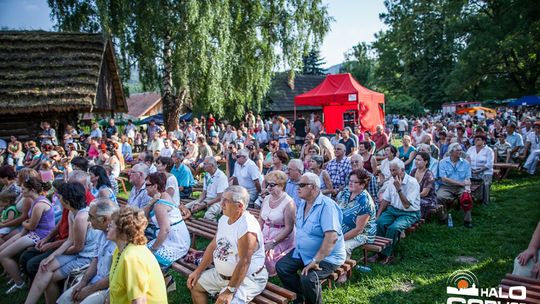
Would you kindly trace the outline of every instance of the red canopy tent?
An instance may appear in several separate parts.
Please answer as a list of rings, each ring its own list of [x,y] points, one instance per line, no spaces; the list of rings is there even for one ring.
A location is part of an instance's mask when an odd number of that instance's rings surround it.
[[[348,73],[344,74],[338,74],[328,75],[324,81],[312,90],[295,97],[294,104],[296,110],[296,106],[322,106],[324,115],[324,126],[327,133],[334,133],[336,129],[342,129],[346,126],[353,125],[357,125],[361,126],[362,131],[375,131],[376,125],[384,125],[384,112],[382,108],[379,104],[384,104],[384,94],[369,90],[361,85]]]

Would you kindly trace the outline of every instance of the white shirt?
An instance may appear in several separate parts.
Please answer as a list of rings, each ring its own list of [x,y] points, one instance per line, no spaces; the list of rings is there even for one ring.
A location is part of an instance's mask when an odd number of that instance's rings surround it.
[[[251,159],[247,159],[243,166],[237,162],[235,163],[234,174],[233,176],[237,178],[239,186],[242,186],[248,190],[248,192],[252,192],[256,190],[255,182],[259,182],[261,175],[257,166]]]
[[[154,139],[148,142],[148,151],[149,151],[153,154],[157,151],[161,151],[161,150],[164,146],[163,142],[161,138],[157,138],[159,139]]]
[[[212,199],[216,198],[219,193],[223,193],[228,186],[228,179],[226,175],[219,169],[217,169],[213,176],[207,172],[204,177],[203,184],[203,191],[206,191],[206,198]]]
[[[213,260],[217,272],[225,276],[231,276],[238,263],[238,240],[249,232],[253,233],[257,235],[258,246],[252,256],[251,261],[246,276],[248,276],[259,270],[264,265],[265,257],[262,232],[259,224],[255,217],[248,212],[244,212],[242,216],[230,226],[228,223],[229,218],[224,215],[220,218],[216,235],[216,248],[213,253]]]
[[[166,190],[173,187],[174,193],[172,197],[175,204],[178,205],[180,204],[180,196],[178,182],[175,176],[171,174],[168,176],[166,186]]]
[[[527,134],[526,141],[531,143],[530,150],[532,151],[536,150],[540,150],[540,135],[537,136],[535,132],[530,132]]]
[[[380,166],[380,170],[386,180],[390,178],[391,178],[390,165],[391,163],[395,163],[402,162],[399,158],[395,157],[394,158],[391,162],[388,158],[383,159]]]
[[[268,142],[267,133],[267,132],[261,129],[262,130],[258,130],[260,131],[256,133],[256,137],[259,144],[262,144]]]
[[[403,204],[396,189],[394,185],[394,177],[390,178],[388,186],[383,194],[382,198],[386,201],[390,202],[391,206],[397,209],[407,211],[420,211],[420,186],[416,179],[405,173],[403,180],[401,184],[401,188],[402,192],[406,197],[410,204],[409,208],[404,208]]]
[[[399,131],[403,131],[403,132],[407,130],[408,125],[407,121],[403,119],[402,119],[398,121],[398,129]]]
[[[136,129],[135,125],[133,125],[127,124],[124,130],[124,134],[129,138],[134,139],[135,135],[135,131]]]
[[[174,152],[174,148],[173,148],[169,146],[170,147],[163,147],[160,152],[160,156],[167,157],[171,157],[173,152]]]
[[[420,135],[415,131],[411,133],[411,136],[414,140],[414,145],[416,146],[421,143],[424,136],[428,134],[423,129]]]
[[[237,136],[235,132],[229,131],[231,132],[226,132],[223,137],[223,141],[227,144],[236,140]]]
[[[489,147],[485,145],[478,153],[475,146],[473,146],[468,149],[466,153],[467,157],[470,161],[471,169],[487,168],[488,169],[482,173],[488,175],[493,175],[494,154],[493,150]]]

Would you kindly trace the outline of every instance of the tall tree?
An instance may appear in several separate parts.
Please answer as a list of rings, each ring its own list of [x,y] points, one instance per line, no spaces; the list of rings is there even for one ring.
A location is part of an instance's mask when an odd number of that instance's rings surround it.
[[[137,65],[144,89],[161,89],[166,127],[173,128],[177,125],[181,107],[190,104],[195,111],[202,113],[214,112],[217,116],[227,114],[231,119],[241,117],[246,108],[260,109],[260,103],[269,87],[273,69],[280,63],[292,68],[290,74],[294,78],[294,70],[300,66],[303,53],[320,43],[332,20],[321,0],[279,0],[239,1],[223,0],[209,1],[187,0],[157,0],[153,1],[113,0],[48,0],[58,29],[64,31],[85,31],[92,32],[103,31],[111,36],[118,51],[124,79],[129,78],[129,67]]]
[[[307,75],[324,75],[324,69],[321,67],[326,63],[323,58],[320,57],[320,51],[317,49],[313,49],[309,51],[309,53],[303,56],[302,61],[303,65],[302,70],[302,74]]]
[[[340,72],[345,72],[350,73],[358,82],[364,86],[371,88],[374,84],[374,79],[375,61],[373,57],[369,54],[370,50],[370,46],[366,42],[361,42],[356,45],[350,50],[345,54],[345,61],[341,67]]]

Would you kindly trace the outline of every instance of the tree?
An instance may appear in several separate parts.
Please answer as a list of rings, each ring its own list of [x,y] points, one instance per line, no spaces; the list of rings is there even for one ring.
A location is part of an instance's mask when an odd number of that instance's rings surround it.
[[[324,69],[321,67],[326,63],[323,58],[320,58],[320,51],[318,50],[312,49],[308,54],[303,56],[302,60],[303,64],[302,73],[304,75],[324,75]]]
[[[48,0],[59,30],[96,32],[101,31],[111,36],[116,47],[124,79],[129,79],[129,69],[136,64],[144,89],[158,88],[162,91],[163,108],[166,126],[169,130],[177,125],[182,106],[189,106],[199,113],[214,113],[220,116],[225,114],[232,119],[241,117],[246,108],[257,110],[269,87],[273,69],[280,63],[292,68],[290,74],[294,78],[294,70],[300,66],[301,54],[320,43],[332,20],[321,0],[285,0],[235,1],[219,0],[215,1],[179,0],[134,1],[129,0]]]
[[[356,45],[350,50],[345,54],[345,61],[341,67],[340,72],[350,73],[359,83],[366,87],[371,88],[374,84],[374,80],[375,60],[369,55],[370,47],[367,43],[361,42]]]

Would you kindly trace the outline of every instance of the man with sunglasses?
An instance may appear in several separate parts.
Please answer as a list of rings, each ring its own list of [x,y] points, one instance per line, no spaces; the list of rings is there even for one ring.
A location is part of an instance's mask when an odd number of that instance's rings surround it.
[[[321,281],[326,278],[345,262],[346,255],[343,235],[341,225],[343,214],[337,204],[331,199],[323,195],[320,189],[320,180],[318,176],[309,172],[303,174],[298,185],[298,194],[301,199],[297,202],[295,249],[279,260],[276,266],[277,273],[285,288],[297,293],[297,303],[310,303],[323,304]],[[300,269],[302,274],[297,274]]]

